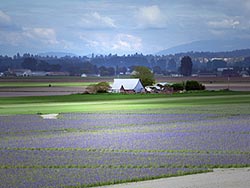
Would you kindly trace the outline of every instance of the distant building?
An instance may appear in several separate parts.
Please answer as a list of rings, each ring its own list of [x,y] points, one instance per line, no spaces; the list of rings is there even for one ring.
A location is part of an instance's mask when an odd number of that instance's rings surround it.
[[[249,77],[249,73],[246,71],[244,70],[242,71],[238,74],[242,77]]]
[[[200,73],[199,72],[198,77],[217,77],[217,74],[215,73]]]
[[[232,68],[228,68],[230,67],[226,68],[219,68],[218,67],[217,72],[219,76],[225,76],[223,77],[227,76],[226,77],[230,76],[231,77],[235,77],[239,76],[238,72],[236,71]]]
[[[140,93],[145,92],[145,90],[141,82],[140,83],[140,79],[114,79],[114,83],[112,85],[111,92],[116,93]]]
[[[30,69],[8,69],[8,73],[11,75],[14,75],[20,77],[25,77],[30,76],[32,72],[31,71]]]

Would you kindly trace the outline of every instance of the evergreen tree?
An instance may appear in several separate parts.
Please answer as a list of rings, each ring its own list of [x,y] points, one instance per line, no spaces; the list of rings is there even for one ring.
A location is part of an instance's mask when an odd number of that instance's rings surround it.
[[[185,56],[181,59],[181,63],[180,72],[183,76],[191,76],[192,72],[192,68],[193,64],[191,58],[189,56]]]

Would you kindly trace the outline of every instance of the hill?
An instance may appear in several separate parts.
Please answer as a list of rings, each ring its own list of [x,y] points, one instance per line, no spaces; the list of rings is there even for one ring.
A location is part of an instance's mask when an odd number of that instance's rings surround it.
[[[181,45],[180,45],[164,50],[161,51],[155,54],[160,55],[164,55],[180,53],[191,52],[191,51],[198,52],[220,52],[231,51],[239,49],[249,49],[250,47],[250,39],[241,39],[239,40],[234,39],[230,40],[209,40],[197,41]]]

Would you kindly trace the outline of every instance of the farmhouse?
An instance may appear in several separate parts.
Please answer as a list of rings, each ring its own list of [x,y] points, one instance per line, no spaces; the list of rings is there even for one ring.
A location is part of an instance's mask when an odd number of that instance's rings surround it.
[[[111,91],[114,93],[140,93],[145,92],[145,90],[142,84],[139,79],[114,79],[114,82],[112,86]]]

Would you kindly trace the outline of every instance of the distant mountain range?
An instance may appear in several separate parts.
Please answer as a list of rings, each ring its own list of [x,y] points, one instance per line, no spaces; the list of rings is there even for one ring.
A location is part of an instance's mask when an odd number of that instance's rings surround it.
[[[239,49],[250,49],[250,39],[234,39],[230,40],[209,40],[197,41],[181,45],[176,46],[165,50],[159,51],[161,52],[156,53],[156,55],[165,55],[181,53],[189,52],[193,51],[194,52],[222,52],[231,51]]]
[[[51,56],[55,57],[55,56],[59,58],[62,57],[68,56],[73,57],[78,55],[72,53],[58,52],[46,52],[44,53],[40,53],[37,55],[45,57],[47,56],[51,57]]]

